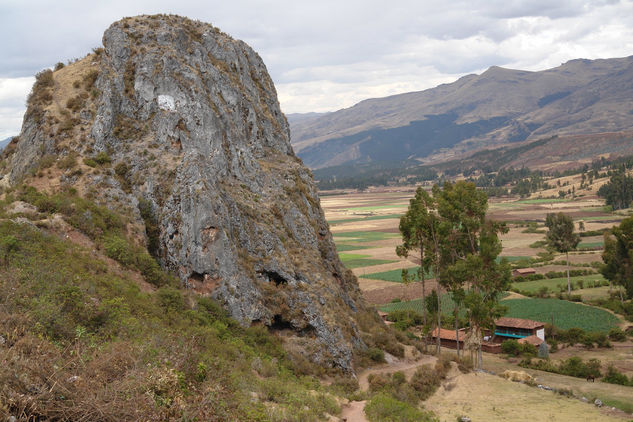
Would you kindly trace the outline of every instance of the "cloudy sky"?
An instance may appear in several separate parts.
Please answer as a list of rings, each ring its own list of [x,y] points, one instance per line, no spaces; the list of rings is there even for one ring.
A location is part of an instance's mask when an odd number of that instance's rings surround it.
[[[57,62],[83,56],[101,44],[101,35],[110,23],[123,17],[140,14],[173,13],[212,23],[234,37],[246,41],[262,56],[276,85],[282,108],[286,113],[317,111],[331,111],[350,106],[364,99],[429,88],[470,73],[479,73],[493,65],[526,70],[542,70],[575,58],[607,58],[633,55],[633,0],[534,0],[524,1],[502,0],[395,0],[387,1],[365,0],[230,0],[92,0],[0,0],[0,139],[19,133],[26,96],[30,90],[34,73]]]

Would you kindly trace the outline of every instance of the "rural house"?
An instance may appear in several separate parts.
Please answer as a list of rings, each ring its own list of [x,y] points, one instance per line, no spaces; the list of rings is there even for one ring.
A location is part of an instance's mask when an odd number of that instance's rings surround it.
[[[496,343],[500,343],[506,340],[513,339],[517,340],[521,343],[529,343],[538,346],[545,341],[545,324],[541,322],[525,319],[502,317],[495,321],[495,325],[496,327],[494,331],[493,340]]]
[[[521,276],[525,276],[529,275],[536,274],[536,270],[532,268],[522,268],[518,269],[514,269],[512,273],[514,277]]]
[[[520,343],[528,343],[537,347],[545,341],[545,334],[544,323],[536,321],[525,319],[503,317],[495,321],[496,327],[493,334],[485,336],[482,345],[482,350],[491,353],[501,353],[501,349],[500,344],[504,341],[512,339],[516,340]],[[460,349],[464,350],[464,343],[467,333],[467,328],[459,329],[459,337],[454,329],[442,329],[440,332],[440,340],[441,346],[452,349],[456,349],[458,342]],[[436,327],[431,334],[433,342],[437,342],[438,330]]]
[[[443,328],[440,332],[440,342],[441,346],[453,349],[457,348],[458,341],[460,349],[464,349],[464,341],[466,334],[466,328],[459,329],[459,338],[457,338],[455,329],[445,329]],[[431,336],[434,342],[437,341],[438,331],[436,327],[431,334]]]

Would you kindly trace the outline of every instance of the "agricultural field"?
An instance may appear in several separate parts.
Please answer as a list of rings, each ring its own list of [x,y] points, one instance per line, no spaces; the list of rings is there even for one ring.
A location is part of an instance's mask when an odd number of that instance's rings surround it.
[[[420,262],[414,254],[405,259],[396,255],[395,248],[401,241],[398,228],[399,218],[407,209],[409,199],[414,195],[414,187],[406,188],[386,188],[380,191],[321,196],[321,203],[342,260],[359,278],[360,287],[371,302],[379,305],[387,303],[394,299],[411,299],[415,291],[421,292],[421,287],[402,285],[401,269],[406,268],[413,274]],[[561,262],[566,256],[558,254],[550,261],[542,261],[539,254],[547,252],[542,245],[545,238],[544,220],[547,213],[562,211],[572,216],[577,223],[583,222],[585,232],[609,228],[621,220],[622,215],[611,212],[601,199],[593,196],[591,191],[583,191],[576,185],[576,192],[584,197],[573,198],[548,198],[540,197],[491,199],[489,203],[489,217],[507,222],[510,231],[502,236],[503,250],[501,255],[515,265],[533,267],[540,275],[550,271],[565,271]],[[602,235],[582,237],[580,246],[583,250],[569,254],[572,269],[593,269],[590,264],[601,261],[600,253],[603,246]],[[512,287],[524,291],[536,292],[545,285],[553,294],[558,292],[558,283],[566,284],[566,280],[548,280],[541,283],[516,284]],[[584,290],[597,283],[601,276],[595,275],[573,279],[576,283],[582,279]],[[564,186],[575,186],[573,177],[560,178]],[[585,293],[593,297],[602,290]],[[435,285],[431,280],[428,285],[430,290]],[[548,192],[541,193],[544,197]]]
[[[353,253],[339,253],[339,257],[343,263],[346,267],[352,269],[360,267],[372,266],[376,265],[387,264],[397,262],[393,260],[375,259],[369,255]]]
[[[383,311],[406,310],[422,311],[422,288],[420,282],[402,283],[402,269],[407,269],[410,275],[415,274],[420,260],[413,254],[407,258],[397,257],[395,249],[401,242],[398,228],[399,218],[406,210],[415,189],[392,188],[379,191],[321,197],[321,203],[343,262],[357,275],[360,287],[367,301]],[[503,248],[501,254],[515,267],[533,267],[538,275],[566,270],[565,254],[549,254],[544,246],[546,229],[544,225],[546,213],[560,211],[572,216],[579,230],[581,221],[587,235],[581,238],[580,250],[569,254],[570,270],[587,270],[593,274],[571,277],[574,288],[572,294],[586,300],[602,299],[617,294],[595,270],[602,259],[603,237],[597,231],[610,228],[624,217],[625,213],[613,213],[590,191],[582,191],[576,185],[576,192],[584,196],[577,198],[543,198],[558,194],[558,188],[529,198],[512,198],[494,199],[489,202],[489,217],[507,223],[509,231],[501,237]],[[531,420],[630,420],[631,416],[623,412],[600,409],[575,399],[570,399],[545,391],[493,377],[483,379],[484,374],[468,374],[452,381],[424,404],[427,408],[436,411],[441,420],[451,421],[463,413],[480,420],[509,420],[513,418],[517,401],[530,401]],[[614,326],[626,327],[624,321],[607,310],[556,298],[562,286],[566,291],[567,277],[513,283],[512,288],[534,296],[546,286],[550,299],[529,298],[516,293],[505,294],[502,304],[508,307],[507,316],[533,319],[553,324],[562,329],[574,327],[606,333]],[[588,383],[583,379],[527,369],[541,384],[572,390],[576,395],[602,399],[607,405],[633,412],[633,388],[600,382]],[[613,349],[589,349],[579,346],[561,348],[552,358],[557,359],[577,355],[584,359],[599,358],[605,367],[611,363],[625,374],[633,375],[633,343],[614,343]],[[485,353],[484,368],[499,374],[506,369],[525,370],[511,360]],[[452,315],[454,303],[445,291],[441,296],[443,313]],[[431,273],[425,276],[427,294],[437,287]],[[561,178],[561,184],[571,187],[574,181],[573,177]]]
[[[511,289],[521,292],[538,293],[542,288],[547,288],[549,293],[567,292],[567,277],[561,277],[559,278],[545,279],[539,280],[516,282],[512,283]],[[600,287],[606,284],[608,287],[608,281],[600,274],[593,274],[582,276],[570,277],[573,292],[574,291],[581,288],[589,288]]]
[[[368,301],[379,306],[384,310],[401,309],[421,309],[421,285],[417,281],[406,286],[402,281],[401,269],[407,269],[410,275],[417,273],[419,259],[413,254],[406,258],[397,257],[395,247],[401,243],[398,227],[400,217],[406,210],[415,189],[411,188],[386,188],[380,191],[327,196],[321,195],[321,202],[342,262],[358,276],[360,287]],[[572,216],[577,224],[582,222],[586,232],[609,228],[618,223],[623,217],[622,213],[612,213],[602,200],[589,191],[582,191],[576,185],[576,193],[585,196],[574,198],[547,198],[543,197],[490,199],[489,204],[489,217],[507,222],[510,231],[501,237],[503,248],[501,255],[513,265],[533,267],[540,275],[552,271],[565,272],[565,255],[557,254],[547,256],[544,246],[545,234],[544,220],[547,213],[561,211]],[[614,292],[604,285],[604,278],[595,272],[595,262],[601,262],[602,236],[588,233],[592,236],[582,236],[580,247],[585,250],[570,253],[569,258],[572,270],[589,270],[595,274],[572,277],[574,289],[571,293],[587,300],[609,297]],[[554,296],[567,286],[566,276],[558,278],[513,283],[511,289],[533,295],[547,287],[547,294]],[[506,301],[511,303],[509,317],[526,315],[519,302]],[[599,318],[604,320],[600,330],[613,324],[612,315],[607,312],[597,314]],[[426,274],[426,289],[429,293],[436,286],[431,274]],[[569,311],[555,308],[554,312],[575,312],[581,305],[572,303]],[[573,186],[573,176],[561,179],[562,185]],[[452,310],[450,298],[446,295],[444,309]],[[532,307],[538,317],[542,318],[543,313],[538,313],[543,305]],[[567,327],[571,322],[566,318],[562,318],[560,323]],[[592,327],[593,322],[582,322],[583,328]],[[568,302],[556,301],[563,305]]]
[[[619,325],[621,320],[606,310],[578,303],[556,299],[522,298],[524,299],[512,299],[502,300],[501,304],[508,307],[508,311],[506,315],[510,317],[530,319],[547,323],[553,322],[555,326],[566,330],[573,327],[580,328],[586,331],[595,331],[607,333],[610,329]]]
[[[502,300],[501,304],[508,308],[506,316],[510,317],[530,319],[547,323],[554,321],[554,325],[562,329],[581,328],[586,331],[595,331],[607,333],[612,328],[620,325],[620,320],[608,311],[602,309],[568,301],[556,299],[517,298]],[[410,310],[422,313],[422,299],[417,299],[412,301],[396,302],[383,305],[379,309],[385,312],[391,312],[397,310]],[[441,301],[443,314],[448,315],[452,314],[454,303],[448,294],[443,294]]]

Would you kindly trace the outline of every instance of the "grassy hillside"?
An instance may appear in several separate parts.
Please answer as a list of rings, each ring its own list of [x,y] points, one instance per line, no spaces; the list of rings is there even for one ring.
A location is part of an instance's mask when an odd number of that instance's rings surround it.
[[[321,420],[340,411],[336,377],[333,387],[323,387],[314,375],[322,374],[322,369],[284,350],[281,337],[271,335],[263,325],[245,328],[227,316],[220,306],[211,300],[176,288],[174,278],[160,270],[144,248],[136,245],[127,237],[125,217],[67,192],[51,196],[27,188],[10,194],[0,205],[0,363],[0,416],[40,420],[185,420],[300,421]],[[387,333],[374,333],[385,336],[384,343],[394,341]],[[363,337],[372,345],[372,334]]]

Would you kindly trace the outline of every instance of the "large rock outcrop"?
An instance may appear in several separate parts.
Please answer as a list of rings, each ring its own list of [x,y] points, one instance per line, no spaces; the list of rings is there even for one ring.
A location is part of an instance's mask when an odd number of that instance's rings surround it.
[[[163,266],[176,272],[186,286],[219,299],[235,318],[246,325],[257,322],[290,333],[289,338],[313,361],[350,370],[353,350],[364,347],[355,317],[366,310],[354,276],[341,265],[319,202],[311,173],[294,154],[290,144],[288,124],[278,104],[275,88],[260,57],[249,46],[226,35],[210,25],[175,16],[158,15],[127,18],[112,25],[103,35],[104,48],[69,66],[38,77],[19,139],[10,148],[10,169],[3,182],[16,185],[37,170],[37,163],[50,156],[59,159],[77,154],[89,164],[112,161],[110,166],[81,165],[79,171],[61,171],[58,180],[129,215],[132,222],[142,228],[150,220],[159,229],[151,240],[141,230],[138,237],[151,243]],[[139,200],[145,213],[139,213]]]

